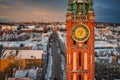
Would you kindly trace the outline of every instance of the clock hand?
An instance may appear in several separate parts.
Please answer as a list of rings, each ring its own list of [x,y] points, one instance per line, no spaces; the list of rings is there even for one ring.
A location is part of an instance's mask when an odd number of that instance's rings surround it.
[[[83,32],[84,31],[79,31],[79,35],[81,35]]]

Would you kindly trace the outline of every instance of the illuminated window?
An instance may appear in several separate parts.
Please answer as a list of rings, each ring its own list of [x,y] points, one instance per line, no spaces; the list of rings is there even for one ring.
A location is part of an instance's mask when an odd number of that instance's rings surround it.
[[[76,70],[76,65],[77,67],[76,63],[77,65],[77,60],[76,62],[77,56],[75,51],[73,54],[73,70]]]
[[[88,67],[88,55],[86,51],[84,54],[84,70],[87,70],[88,69],[87,65]]]
[[[77,80],[77,75],[75,73],[73,76],[73,80]]]
[[[84,80],[88,80],[88,78],[87,74],[84,74]]]

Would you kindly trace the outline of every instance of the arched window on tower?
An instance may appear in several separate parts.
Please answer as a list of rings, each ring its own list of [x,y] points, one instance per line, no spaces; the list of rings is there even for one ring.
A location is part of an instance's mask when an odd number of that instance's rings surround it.
[[[78,75],[78,80],[82,80],[82,79],[81,75]]]
[[[80,51],[78,56],[79,58],[79,66],[81,66],[81,52]]]
[[[86,51],[84,54],[84,70],[87,70],[88,68],[88,53]]]
[[[84,80],[88,80],[88,75],[86,74],[84,74]]]
[[[73,52],[73,70],[76,70],[77,68],[77,53],[75,52]]]

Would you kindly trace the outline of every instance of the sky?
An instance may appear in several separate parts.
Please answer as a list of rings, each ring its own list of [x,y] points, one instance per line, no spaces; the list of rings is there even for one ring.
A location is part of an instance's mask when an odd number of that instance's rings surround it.
[[[37,22],[44,21],[48,22],[55,21],[59,21],[63,22],[65,21],[65,17],[67,9],[67,0],[0,0],[0,22],[23,22],[28,21],[26,22],[33,21],[39,21]],[[120,7],[119,9],[120,5],[120,0],[94,0],[95,19],[97,23],[98,22],[105,22],[120,23]]]

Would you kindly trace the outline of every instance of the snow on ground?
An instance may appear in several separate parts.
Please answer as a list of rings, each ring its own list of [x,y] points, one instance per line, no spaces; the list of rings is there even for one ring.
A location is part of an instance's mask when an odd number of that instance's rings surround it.
[[[61,53],[60,57],[61,55],[61,65],[63,73],[63,80],[67,79],[66,78],[66,66],[65,68],[66,64],[65,58]]]
[[[36,70],[32,69],[28,69],[30,70],[17,70],[15,74],[15,78],[23,78],[28,77],[33,79],[31,80],[35,80],[37,76],[37,74]]]
[[[49,58],[48,63],[47,69],[47,73],[45,75],[45,79],[47,80],[51,80],[52,74],[52,66],[53,62],[52,57],[51,49],[50,47],[48,53],[50,54],[48,58]]]
[[[27,70],[18,70],[17,72],[16,70],[15,77],[16,78],[24,78],[28,72]]]

